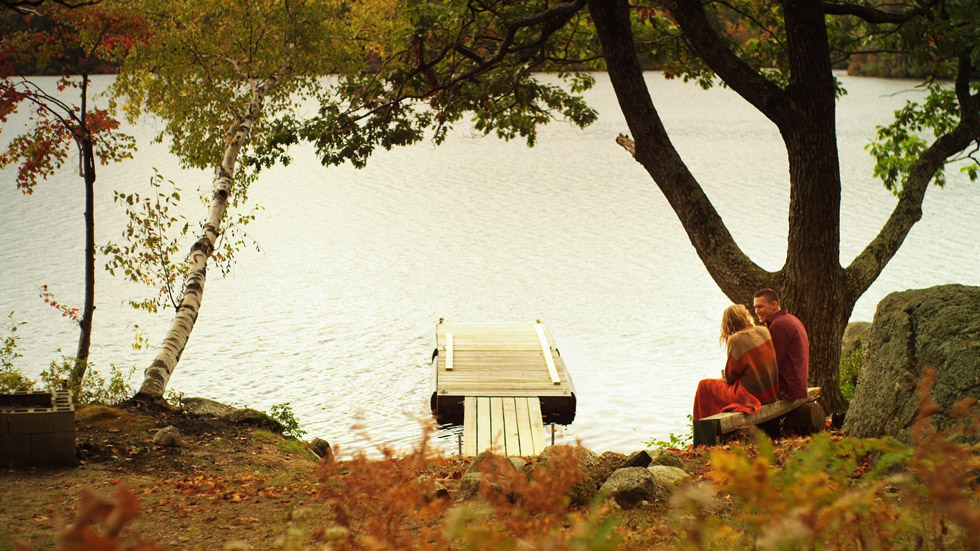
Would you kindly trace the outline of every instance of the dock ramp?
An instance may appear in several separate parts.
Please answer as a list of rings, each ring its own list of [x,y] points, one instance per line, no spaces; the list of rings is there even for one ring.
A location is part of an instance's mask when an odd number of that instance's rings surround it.
[[[576,400],[571,379],[550,333],[540,321],[528,323],[450,323],[440,320],[436,332],[436,348],[433,354],[433,390],[431,398],[432,411],[440,421],[463,425],[463,448],[465,454],[472,455],[488,449],[509,455],[537,455],[545,446],[543,425],[547,423],[570,424],[574,418]]]

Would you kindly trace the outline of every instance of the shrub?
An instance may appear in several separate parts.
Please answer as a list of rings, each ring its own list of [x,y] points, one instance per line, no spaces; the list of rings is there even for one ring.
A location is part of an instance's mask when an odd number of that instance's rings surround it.
[[[300,428],[300,424],[288,402],[284,403],[272,405],[270,416],[280,422],[283,427],[283,434],[290,437],[299,438],[306,434],[306,431]]]
[[[33,389],[36,383],[22,374],[14,365],[16,359],[23,356],[17,352],[17,342],[20,338],[17,334],[18,328],[27,322],[15,322],[13,311],[8,314],[9,323],[8,332],[0,346],[0,392],[8,392],[29,391]]]
[[[97,372],[92,363],[88,363],[80,388],[74,390],[74,399],[76,403],[95,403],[107,405],[115,405],[128,399],[135,393],[129,382],[136,370],[135,365],[126,372],[111,363],[108,377],[104,377]],[[41,373],[41,380],[45,388],[49,390],[70,388],[69,380],[76,361],[75,357],[63,356],[60,360],[52,361],[47,371]]]
[[[847,353],[841,353],[839,373],[840,374],[839,385],[843,397],[849,402],[852,400],[863,363],[862,349],[858,348]]]
[[[761,434],[754,449],[712,450],[710,480],[731,498],[733,507],[723,520],[703,512],[705,507],[689,507],[683,520],[697,549],[725,548],[780,549],[980,549],[980,507],[974,499],[980,489],[978,446],[962,443],[980,430],[980,417],[954,431],[941,434],[932,429],[928,418],[939,409],[928,397],[932,374],[919,385],[922,398],[912,446],[906,446],[893,439],[852,439],[820,434],[803,447],[778,455],[770,442]],[[958,404],[955,414],[964,418],[975,401]]]

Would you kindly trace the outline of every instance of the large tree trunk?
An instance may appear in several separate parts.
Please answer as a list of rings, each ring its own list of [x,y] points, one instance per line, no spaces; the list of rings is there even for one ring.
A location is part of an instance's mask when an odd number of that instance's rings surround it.
[[[790,79],[784,90],[738,58],[704,11],[705,2],[690,0],[662,0],[681,29],[686,44],[731,88],[777,126],[786,146],[790,172],[789,230],[785,266],[775,273],[762,270],[745,256],[669,140],[644,81],[637,58],[626,0],[589,0],[589,7],[615,93],[635,142],[623,136],[619,140],[647,170],[667,198],[714,281],[733,302],[751,304],[753,291],[768,286],[780,293],[781,303],[805,323],[810,341],[810,384],[822,387],[821,403],[828,414],[844,411],[847,405],[839,390],[839,357],[842,334],[854,305],[888,263],[920,216],[922,201],[928,184],[947,159],[968,148],[980,134],[980,95],[971,94],[972,61],[968,51],[960,54],[955,88],[961,119],[955,128],[935,141],[911,167],[896,207],[878,235],[845,270],[839,263],[841,179],[836,139],[834,86],[823,1],[797,0],[782,3],[787,33],[786,49]]]
[[[797,72],[805,77],[792,81],[785,92],[764,79],[729,52],[713,32],[699,2],[666,2],[692,44],[726,82],[777,125],[786,143],[790,169],[789,235],[786,264],[779,272],[765,272],[745,256],[669,140],[645,84],[632,42],[627,3],[595,1],[589,5],[602,44],[610,78],[635,141],[635,158],[647,169],[674,209],[712,278],[732,301],[751,305],[753,293],[761,287],[772,287],[781,295],[782,303],[802,320],[810,338],[810,383],[824,387],[822,403],[832,413],[847,408],[838,388],[840,339],[854,302],[844,291],[844,271],[839,264],[839,222],[840,184],[834,116],[834,93],[825,33],[817,4],[812,3],[788,17],[795,26],[817,27],[799,36],[789,45],[791,57],[798,60]]]
[[[238,155],[247,139],[252,127],[260,115],[265,98],[278,81],[274,76],[260,82],[253,82],[253,94],[246,114],[230,128],[231,138],[221,163],[216,169],[215,190],[204,227],[204,234],[193,246],[189,262],[191,266],[185,281],[184,296],[177,308],[173,324],[164,339],[157,357],[145,371],[143,384],[134,399],[145,402],[161,400],[170,378],[183,352],[197,318],[203,298],[207,263],[220,233],[221,224],[233,186],[233,176]]]

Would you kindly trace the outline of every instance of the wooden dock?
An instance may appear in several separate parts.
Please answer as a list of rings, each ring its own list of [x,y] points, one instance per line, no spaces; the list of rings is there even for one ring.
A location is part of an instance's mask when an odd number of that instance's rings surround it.
[[[510,455],[535,455],[545,447],[543,423],[571,424],[575,413],[575,395],[570,376],[550,334],[542,323],[447,323],[440,320],[436,333],[437,346],[433,356],[433,391],[431,401],[432,410],[441,421],[464,425],[463,445],[466,455],[490,449]]]

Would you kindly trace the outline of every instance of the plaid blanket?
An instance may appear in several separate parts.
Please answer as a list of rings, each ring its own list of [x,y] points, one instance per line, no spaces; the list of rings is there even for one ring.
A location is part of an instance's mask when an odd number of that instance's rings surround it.
[[[700,381],[695,396],[693,418],[698,419],[726,411],[735,411],[751,414],[757,413],[762,404],[775,401],[778,390],[778,375],[775,352],[769,332],[765,326],[756,326],[748,330],[737,333],[728,339],[728,355],[725,372],[725,379],[707,379]]]

